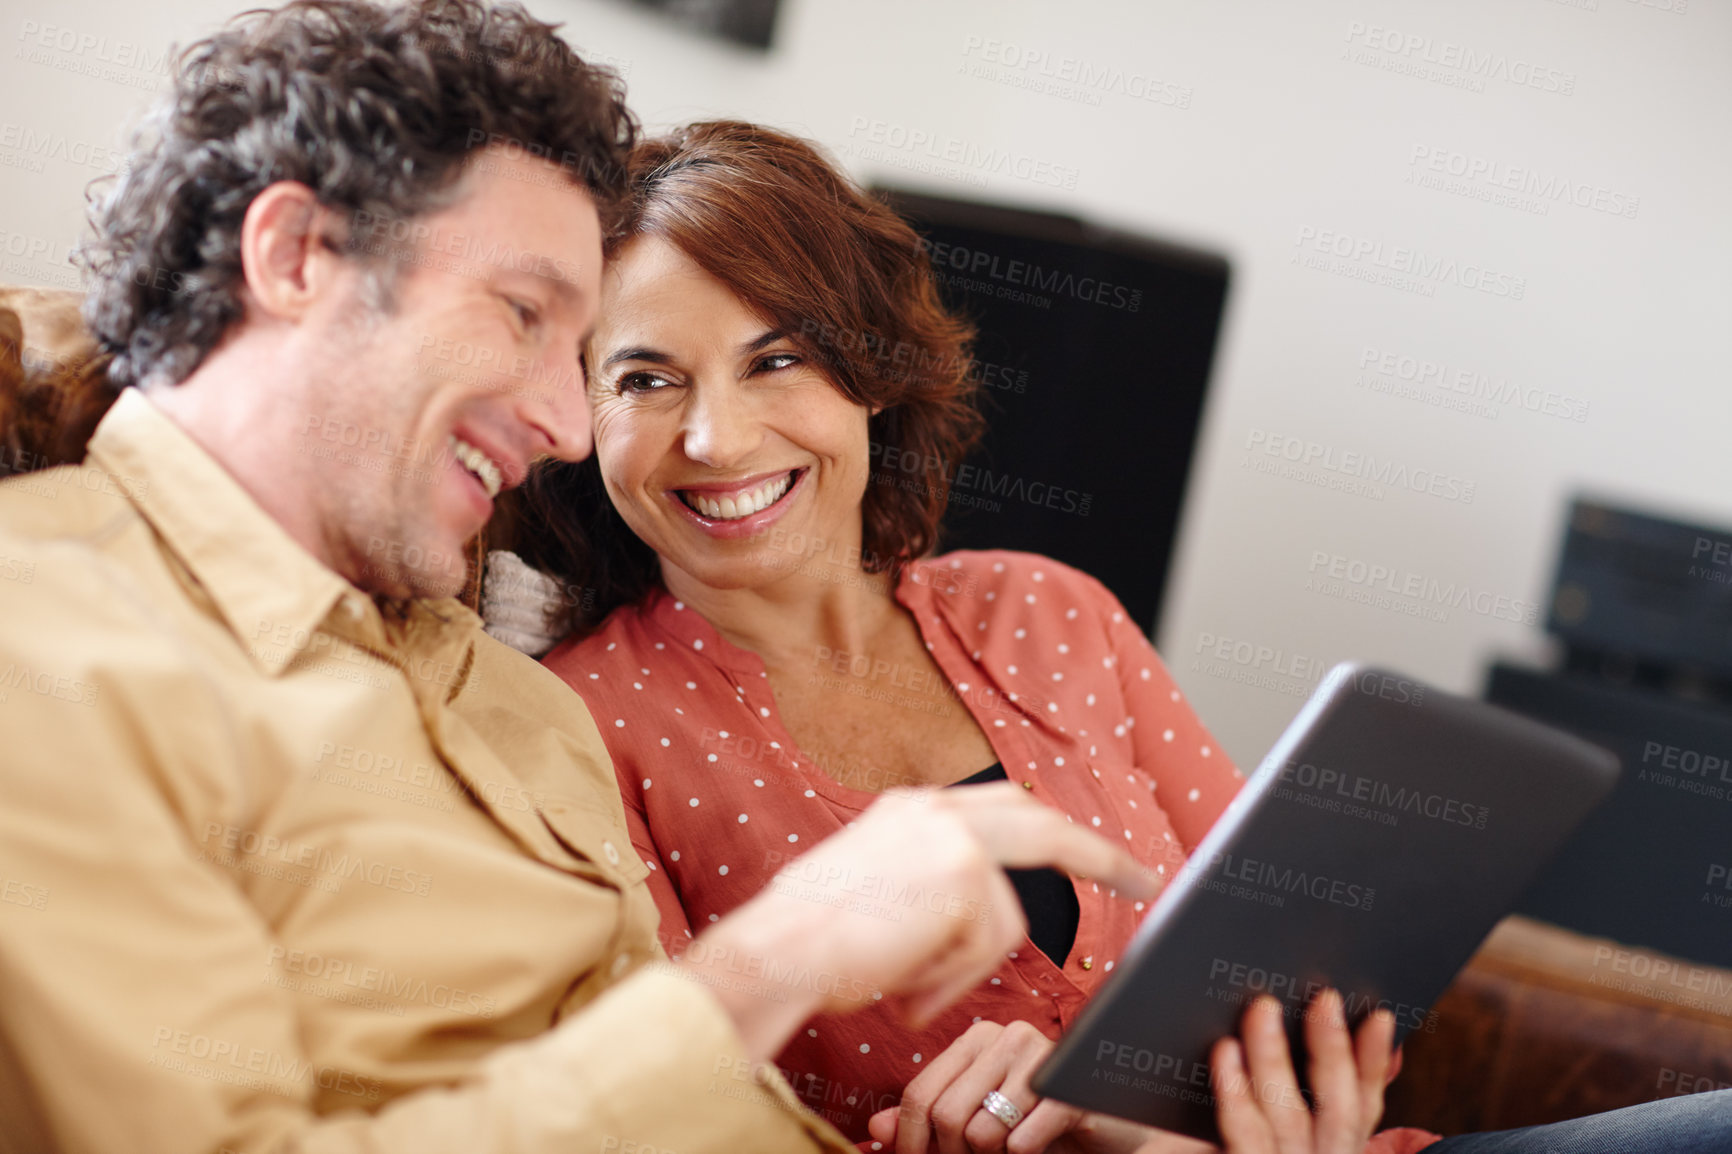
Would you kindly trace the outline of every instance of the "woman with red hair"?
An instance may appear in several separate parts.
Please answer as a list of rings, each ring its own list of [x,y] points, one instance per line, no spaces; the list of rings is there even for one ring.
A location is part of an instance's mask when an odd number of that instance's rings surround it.
[[[1170,876],[1235,794],[1242,779],[1189,707],[1141,631],[1097,580],[1049,559],[1004,551],[932,555],[956,470],[979,433],[968,324],[941,305],[920,240],[902,219],[854,187],[806,143],[759,126],[719,121],[644,143],[632,157],[632,197],[607,243],[603,315],[585,350],[596,453],[587,462],[544,466],[531,481],[517,549],[570,590],[554,632],[572,636],[545,658],[587,701],[613,757],[636,850],[649,868],[669,954],[766,885],[800,887],[781,866],[854,819],[886,789],[1008,780],[1127,847],[1157,875]],[[887,1003],[809,1021],[778,1059],[800,1096],[866,1148],[917,1148],[935,1125],[940,1148],[1041,1149],[1062,1131],[1093,1135],[1094,1149],[1131,1149],[1151,1134],[1038,1100],[1027,1085],[1034,1066],[1114,968],[1145,907],[1096,882],[1033,869],[1011,874],[1029,922],[1029,937],[975,993],[924,1022]],[[1358,1070],[1340,1027],[1335,1068],[1354,1089],[1317,1115],[1363,1144],[1379,1112],[1391,1026],[1378,1019],[1362,1030]],[[746,959],[741,981],[843,983],[843,976],[779,974],[774,959]],[[847,882],[865,901],[943,906],[946,894],[884,894],[869,875]],[[1378,1148],[1412,1150],[1433,1136],[1391,1131]],[[955,910],[957,917],[1007,916],[1004,911]],[[1247,1033],[1254,1074],[1263,1055]]]

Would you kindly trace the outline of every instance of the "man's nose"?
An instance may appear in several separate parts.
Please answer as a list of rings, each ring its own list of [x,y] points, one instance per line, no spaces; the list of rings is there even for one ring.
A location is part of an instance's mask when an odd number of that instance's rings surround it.
[[[519,418],[536,430],[547,443],[540,451],[563,460],[576,462],[588,456],[592,448],[591,412],[585,395],[583,366],[574,354],[568,359],[543,361],[546,372],[543,379],[531,382],[520,393],[517,407]]]

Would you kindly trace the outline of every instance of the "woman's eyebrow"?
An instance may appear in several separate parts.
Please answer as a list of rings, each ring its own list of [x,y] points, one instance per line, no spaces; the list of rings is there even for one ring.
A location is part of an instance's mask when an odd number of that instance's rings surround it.
[[[642,361],[655,364],[670,365],[675,361],[672,355],[646,346],[633,346],[619,349],[606,357],[600,366],[605,369],[625,361]],[[767,331],[750,341],[740,346],[740,356],[749,355],[782,339],[787,335],[787,330],[779,328]]]
[[[788,336],[787,329],[778,328],[767,331],[756,338],[740,346],[740,356],[746,356],[756,352]]]
[[[670,365],[674,362],[671,355],[646,347],[627,347],[616,351],[605,358],[601,367],[605,369],[626,361],[642,361],[663,365]]]

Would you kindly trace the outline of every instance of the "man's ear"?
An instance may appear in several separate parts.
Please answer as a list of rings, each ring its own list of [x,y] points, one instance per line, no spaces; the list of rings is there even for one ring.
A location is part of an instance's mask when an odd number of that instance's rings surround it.
[[[333,285],[343,259],[331,242],[341,240],[342,233],[331,236],[337,215],[320,205],[312,189],[299,182],[281,181],[268,186],[250,203],[241,228],[241,256],[245,285],[250,304],[268,316],[283,320],[297,320]]]

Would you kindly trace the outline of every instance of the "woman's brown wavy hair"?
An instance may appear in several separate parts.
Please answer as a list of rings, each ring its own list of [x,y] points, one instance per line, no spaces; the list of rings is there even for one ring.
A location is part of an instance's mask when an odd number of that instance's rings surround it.
[[[871,572],[891,573],[935,548],[955,468],[982,433],[970,356],[974,327],[942,305],[922,241],[908,223],[841,174],[810,142],[764,127],[737,121],[711,121],[640,142],[629,156],[627,206],[603,244],[610,259],[637,237],[654,236],[672,244],[791,339],[845,397],[880,411],[869,420],[871,476],[862,504],[864,566]],[[496,541],[510,544],[527,562],[554,575],[573,596],[564,599],[557,627],[580,634],[594,630],[616,607],[638,603],[660,583],[659,561],[612,507],[594,455],[580,463],[546,462],[533,471]]]

